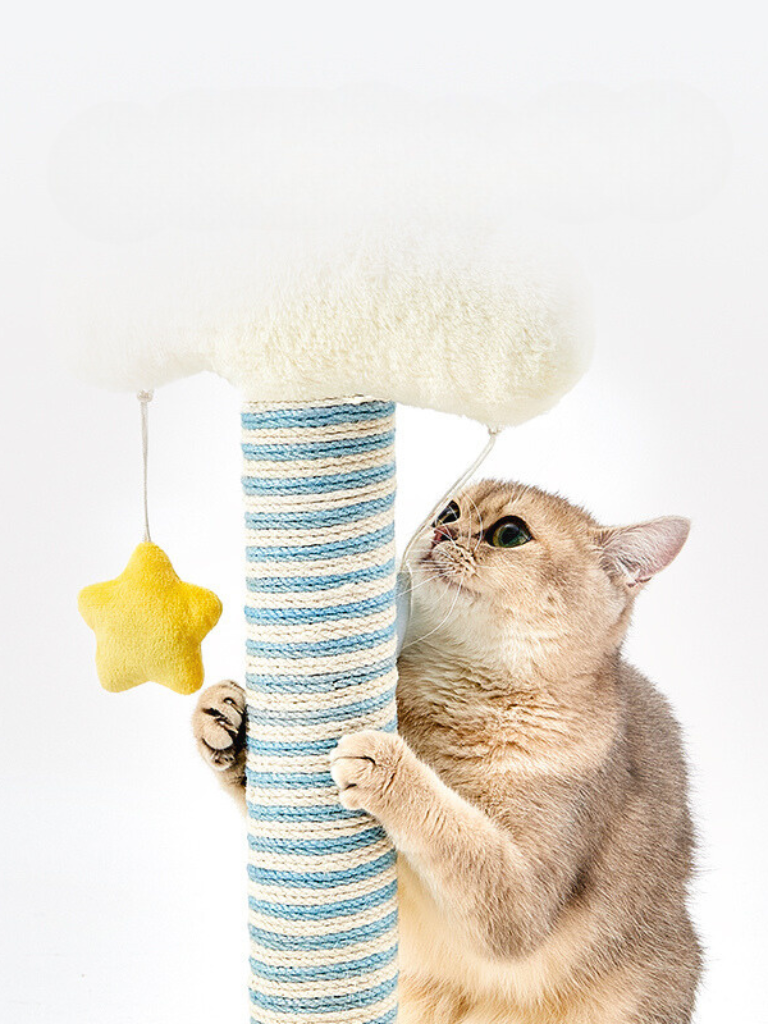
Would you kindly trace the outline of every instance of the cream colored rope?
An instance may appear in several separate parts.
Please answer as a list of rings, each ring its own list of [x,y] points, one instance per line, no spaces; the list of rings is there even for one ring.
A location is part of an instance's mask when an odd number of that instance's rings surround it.
[[[343,809],[329,771],[329,753],[342,734],[366,727],[395,730],[394,406],[389,403],[349,399],[337,401],[246,405],[243,415],[244,486],[247,540],[247,775],[252,1020],[260,1024],[389,1024],[396,1019],[397,954],[395,854],[382,828],[366,814]]]

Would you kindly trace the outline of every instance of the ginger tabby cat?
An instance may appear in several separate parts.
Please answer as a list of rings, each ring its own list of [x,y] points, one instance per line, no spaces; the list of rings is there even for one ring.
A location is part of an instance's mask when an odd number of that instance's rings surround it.
[[[468,488],[444,510],[411,557],[414,612],[398,667],[399,736],[369,731],[343,736],[330,761],[345,806],[366,809],[382,823],[398,849],[401,919],[399,1024],[689,1024],[702,958],[686,905],[693,851],[685,762],[677,724],[663,696],[621,657],[621,650],[636,595],[683,547],[690,524],[674,516],[626,528],[603,528],[585,511],[532,487],[486,480]],[[202,693],[193,725],[202,755],[241,800],[244,794],[243,691],[235,683],[222,683]]]

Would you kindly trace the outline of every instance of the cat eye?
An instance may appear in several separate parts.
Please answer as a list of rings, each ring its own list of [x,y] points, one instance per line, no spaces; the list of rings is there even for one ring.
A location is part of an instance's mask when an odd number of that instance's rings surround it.
[[[487,533],[487,540],[492,546],[502,548],[511,548],[520,546],[532,540],[532,537],[525,522],[518,517],[511,516],[500,519]]]
[[[456,501],[451,501],[436,518],[433,525],[439,526],[455,522],[460,518],[461,512],[459,505]]]

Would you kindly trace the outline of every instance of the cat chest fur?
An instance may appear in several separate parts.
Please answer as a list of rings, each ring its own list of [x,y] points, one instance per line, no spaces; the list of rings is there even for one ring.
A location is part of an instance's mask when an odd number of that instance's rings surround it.
[[[560,1021],[572,1024],[611,1024],[620,1002],[629,1014],[631,1007],[630,986],[617,975],[586,986],[578,984],[575,976],[585,951],[595,942],[594,922],[586,910],[567,911],[548,940],[533,955],[517,960],[495,960],[477,953],[472,943],[443,911],[402,854],[398,861],[400,913],[401,1024],[555,1024]]]

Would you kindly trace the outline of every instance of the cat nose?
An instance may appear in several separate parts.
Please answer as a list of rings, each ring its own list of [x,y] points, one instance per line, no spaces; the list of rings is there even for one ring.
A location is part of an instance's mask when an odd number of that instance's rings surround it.
[[[432,543],[433,548],[442,541],[453,541],[456,539],[456,535],[447,525],[443,524],[436,527],[434,533]]]

